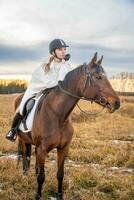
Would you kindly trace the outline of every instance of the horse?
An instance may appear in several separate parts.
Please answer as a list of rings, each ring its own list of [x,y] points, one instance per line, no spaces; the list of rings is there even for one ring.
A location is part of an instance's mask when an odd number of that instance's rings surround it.
[[[45,180],[45,168],[44,170],[45,159],[47,155],[52,149],[57,148],[57,167],[58,165],[57,176],[58,186],[57,199],[62,200],[63,198],[63,191],[62,187],[64,175],[64,164],[69,152],[69,148],[72,138],[74,131],[70,116],[71,113],[78,102],[81,99],[97,103],[102,107],[107,109],[109,113],[112,113],[120,108],[120,100],[118,96],[112,87],[101,64],[102,62],[103,56],[97,61],[97,51],[89,63],[85,63],[73,69],[69,72],[65,76],[64,80],[58,82],[57,86],[52,89],[42,101],[39,109],[37,106],[34,116],[32,130],[28,133],[21,133],[21,131],[18,131],[19,142],[22,146],[22,150],[24,161],[23,169],[26,171],[29,169],[29,165],[26,165],[26,150],[30,156],[28,149],[30,144],[35,146],[36,158],[37,188],[35,198],[36,200],[40,200],[42,196],[42,190],[43,184]],[[16,109],[17,109],[22,98],[24,94],[20,94],[15,101],[15,105]]]

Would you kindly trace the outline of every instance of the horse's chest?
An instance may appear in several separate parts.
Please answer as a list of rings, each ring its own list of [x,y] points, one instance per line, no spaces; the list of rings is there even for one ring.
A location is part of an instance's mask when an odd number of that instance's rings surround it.
[[[60,138],[59,142],[61,146],[63,146],[67,144],[68,142],[69,144],[72,138],[72,133],[68,132],[65,132],[59,131],[59,138]]]

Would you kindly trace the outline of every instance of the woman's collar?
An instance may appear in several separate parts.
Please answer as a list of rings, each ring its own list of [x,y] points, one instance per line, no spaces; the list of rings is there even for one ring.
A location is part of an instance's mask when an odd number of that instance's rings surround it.
[[[64,64],[66,62],[63,58],[61,62],[55,62],[57,61],[53,60],[52,63],[57,64]]]

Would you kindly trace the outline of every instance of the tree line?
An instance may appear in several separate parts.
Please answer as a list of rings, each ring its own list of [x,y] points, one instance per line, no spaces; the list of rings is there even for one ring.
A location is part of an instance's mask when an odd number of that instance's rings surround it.
[[[8,94],[17,93],[21,93],[25,91],[27,87],[28,83],[28,81],[24,80],[7,80],[4,79],[0,80],[0,94]]]
[[[123,72],[119,73],[115,75],[113,75],[111,79],[134,79],[134,74],[132,71],[131,73],[127,72]]]
[[[26,80],[18,80],[20,79],[16,80],[2,79],[0,81],[0,94],[5,94],[20,93],[25,92],[26,89],[28,85],[28,81]],[[134,81],[134,73],[122,72],[120,73],[115,75],[111,77],[111,83],[113,84],[115,81],[116,85],[115,83],[116,87],[118,85],[121,83],[125,84],[125,82],[123,82],[129,80],[130,83],[128,84],[133,83],[130,85],[133,85]],[[115,87],[116,91],[120,92],[120,90],[117,90],[119,89]],[[118,82],[118,84],[116,83]],[[130,95],[129,93],[128,95]],[[116,81],[117,79],[117,82]]]

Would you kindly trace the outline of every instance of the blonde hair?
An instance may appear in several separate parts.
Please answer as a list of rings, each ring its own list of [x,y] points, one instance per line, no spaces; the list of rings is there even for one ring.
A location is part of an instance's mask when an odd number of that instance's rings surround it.
[[[50,70],[50,66],[53,60],[54,60],[54,56],[50,56],[49,61],[48,59],[48,63],[43,63],[43,67],[46,73],[47,72]]]

